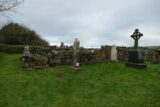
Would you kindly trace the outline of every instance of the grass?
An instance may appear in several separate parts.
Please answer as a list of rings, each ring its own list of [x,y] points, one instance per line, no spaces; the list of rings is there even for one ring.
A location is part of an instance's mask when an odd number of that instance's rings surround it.
[[[41,70],[22,71],[21,67],[20,56],[22,55],[14,54],[8,54],[0,53],[0,107],[160,107],[160,78],[159,65],[148,64],[148,68],[145,70],[139,70],[132,68],[125,67],[123,63],[107,63],[97,64],[82,66],[78,73],[74,73],[71,68],[71,66],[66,65],[62,66],[58,66]]]

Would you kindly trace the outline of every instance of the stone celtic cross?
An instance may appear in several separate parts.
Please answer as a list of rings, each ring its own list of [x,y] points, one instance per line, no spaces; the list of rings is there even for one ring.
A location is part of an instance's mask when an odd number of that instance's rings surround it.
[[[142,35],[143,37],[143,34],[139,32],[139,29],[134,30],[136,31],[131,35],[131,39],[132,37],[135,41],[134,46],[135,49],[138,49],[138,40],[139,40]]]

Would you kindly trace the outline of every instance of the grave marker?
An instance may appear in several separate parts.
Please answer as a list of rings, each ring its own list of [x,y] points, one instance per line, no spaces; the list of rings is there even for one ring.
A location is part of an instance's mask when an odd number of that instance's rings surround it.
[[[111,49],[111,61],[117,61],[117,48],[114,44]]]
[[[138,29],[134,30],[136,31],[131,35],[131,38],[133,38],[135,43],[134,44],[134,48],[129,51],[128,56],[128,60],[126,64],[128,66],[134,67],[137,68],[145,68],[148,66],[144,64],[144,58],[143,51],[139,50],[138,47],[138,40],[144,35],[138,31],[140,30]]]

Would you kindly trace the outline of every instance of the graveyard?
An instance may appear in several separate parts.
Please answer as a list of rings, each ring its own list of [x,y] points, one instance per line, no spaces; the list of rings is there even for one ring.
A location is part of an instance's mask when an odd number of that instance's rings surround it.
[[[142,35],[137,28],[131,37],[134,39],[134,47],[123,47],[114,45],[112,46],[106,45],[102,45],[101,48],[86,48],[80,47],[80,41],[76,37],[72,46],[68,47],[61,43],[61,46],[55,46],[33,47],[28,44],[29,40],[27,35],[25,38],[25,46],[17,48],[17,46],[8,47],[4,50],[0,48],[2,52],[0,52],[0,93],[0,106],[5,107],[27,107],[25,106],[34,107],[102,107],[126,107],[131,106],[138,107],[142,106],[147,107],[159,107],[160,105],[159,98],[160,100],[160,66],[159,62],[160,57],[159,50],[155,49],[152,49],[148,51],[143,51],[145,50],[139,48],[138,41]],[[13,52],[18,49],[21,53]],[[6,49],[10,47],[14,49]]]
[[[111,45],[103,45],[99,48],[89,48],[81,47],[81,42],[78,38],[74,38],[73,45],[67,46],[62,42],[60,46],[55,45],[41,46],[35,46],[29,45],[30,40],[29,37],[30,35],[27,31],[24,36],[24,45],[12,45],[0,44],[0,49],[0,107],[129,107],[159,107],[160,105],[159,98],[160,100],[160,52],[159,47],[150,49],[142,48],[138,45],[139,43],[139,39],[144,35],[138,30],[140,29],[136,29],[130,37],[133,41],[134,45],[132,47]]]
[[[126,107],[131,106],[138,107],[142,106],[149,107],[159,107],[160,103],[159,101],[160,97],[160,73],[158,64],[152,64],[149,62],[147,62],[147,69],[139,69],[127,67],[124,63],[120,62],[113,62],[99,63],[81,66],[80,72],[74,72],[70,65],[61,65],[53,67],[42,69],[33,69],[27,72],[22,70],[21,63],[21,54],[8,54],[0,53],[0,89],[0,107],[27,107],[25,106],[33,107],[87,107],[116,107],[114,106],[122,107]]]
[[[160,23],[160,9],[158,0],[123,0],[119,1],[111,0],[69,0],[71,1],[60,0],[0,0],[0,107],[160,107],[160,34],[159,29]]]
[[[159,98],[160,100],[160,49],[153,49],[145,50],[139,47],[139,41],[138,41],[143,34],[139,32],[139,29],[136,29],[130,37],[133,38],[134,43],[134,47],[127,47],[112,45],[114,46],[106,45],[102,45],[101,48],[89,48],[81,47],[79,39],[75,38],[73,45],[69,46],[65,46],[62,42],[60,46],[39,46],[37,47],[29,45],[29,35],[27,32],[25,35],[25,46],[3,45],[0,46],[0,106],[1,107],[67,107],[126,107],[131,106],[138,107],[142,106],[147,107],[159,107],[160,105]]]

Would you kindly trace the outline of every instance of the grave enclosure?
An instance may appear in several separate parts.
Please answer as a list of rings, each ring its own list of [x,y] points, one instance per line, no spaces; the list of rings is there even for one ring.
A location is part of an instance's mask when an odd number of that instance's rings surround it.
[[[32,51],[30,52],[28,44],[28,36],[26,36],[26,44],[24,48],[24,51],[22,59],[22,66],[24,69],[29,68],[39,68],[52,67],[58,65],[71,65],[75,68],[80,65],[98,63],[102,63],[110,61],[112,61],[117,62],[115,61],[127,62],[126,65],[132,66],[140,68],[145,68],[148,66],[144,64],[144,61],[150,61],[153,63],[160,63],[160,50],[150,50],[145,52],[145,51],[139,49],[138,46],[138,41],[143,34],[140,33],[138,29],[137,28],[131,37],[135,40],[135,44],[134,47],[131,48],[127,47],[116,47],[115,45],[111,46],[107,45],[101,46],[101,48],[86,48],[80,47],[80,41],[76,38],[74,42],[73,46],[65,46],[63,42],[62,42],[60,47],[56,46],[52,46],[44,47],[40,49],[36,50],[32,49]]]
[[[22,61],[22,67],[25,68],[39,68],[50,67],[58,65],[73,65],[74,61],[74,50],[72,46],[70,47],[66,47],[48,46],[50,47],[45,47],[40,50],[36,51],[30,52],[30,56],[24,55],[23,54]],[[97,63],[101,63],[111,61],[111,50],[112,46],[104,45],[106,46],[100,46],[102,47],[98,49],[94,48],[84,48],[80,47],[78,53],[79,54],[78,57],[80,58],[78,58],[80,65],[89,64]],[[126,61],[127,57],[127,55],[129,48],[125,47],[117,47],[117,60],[120,61]]]

